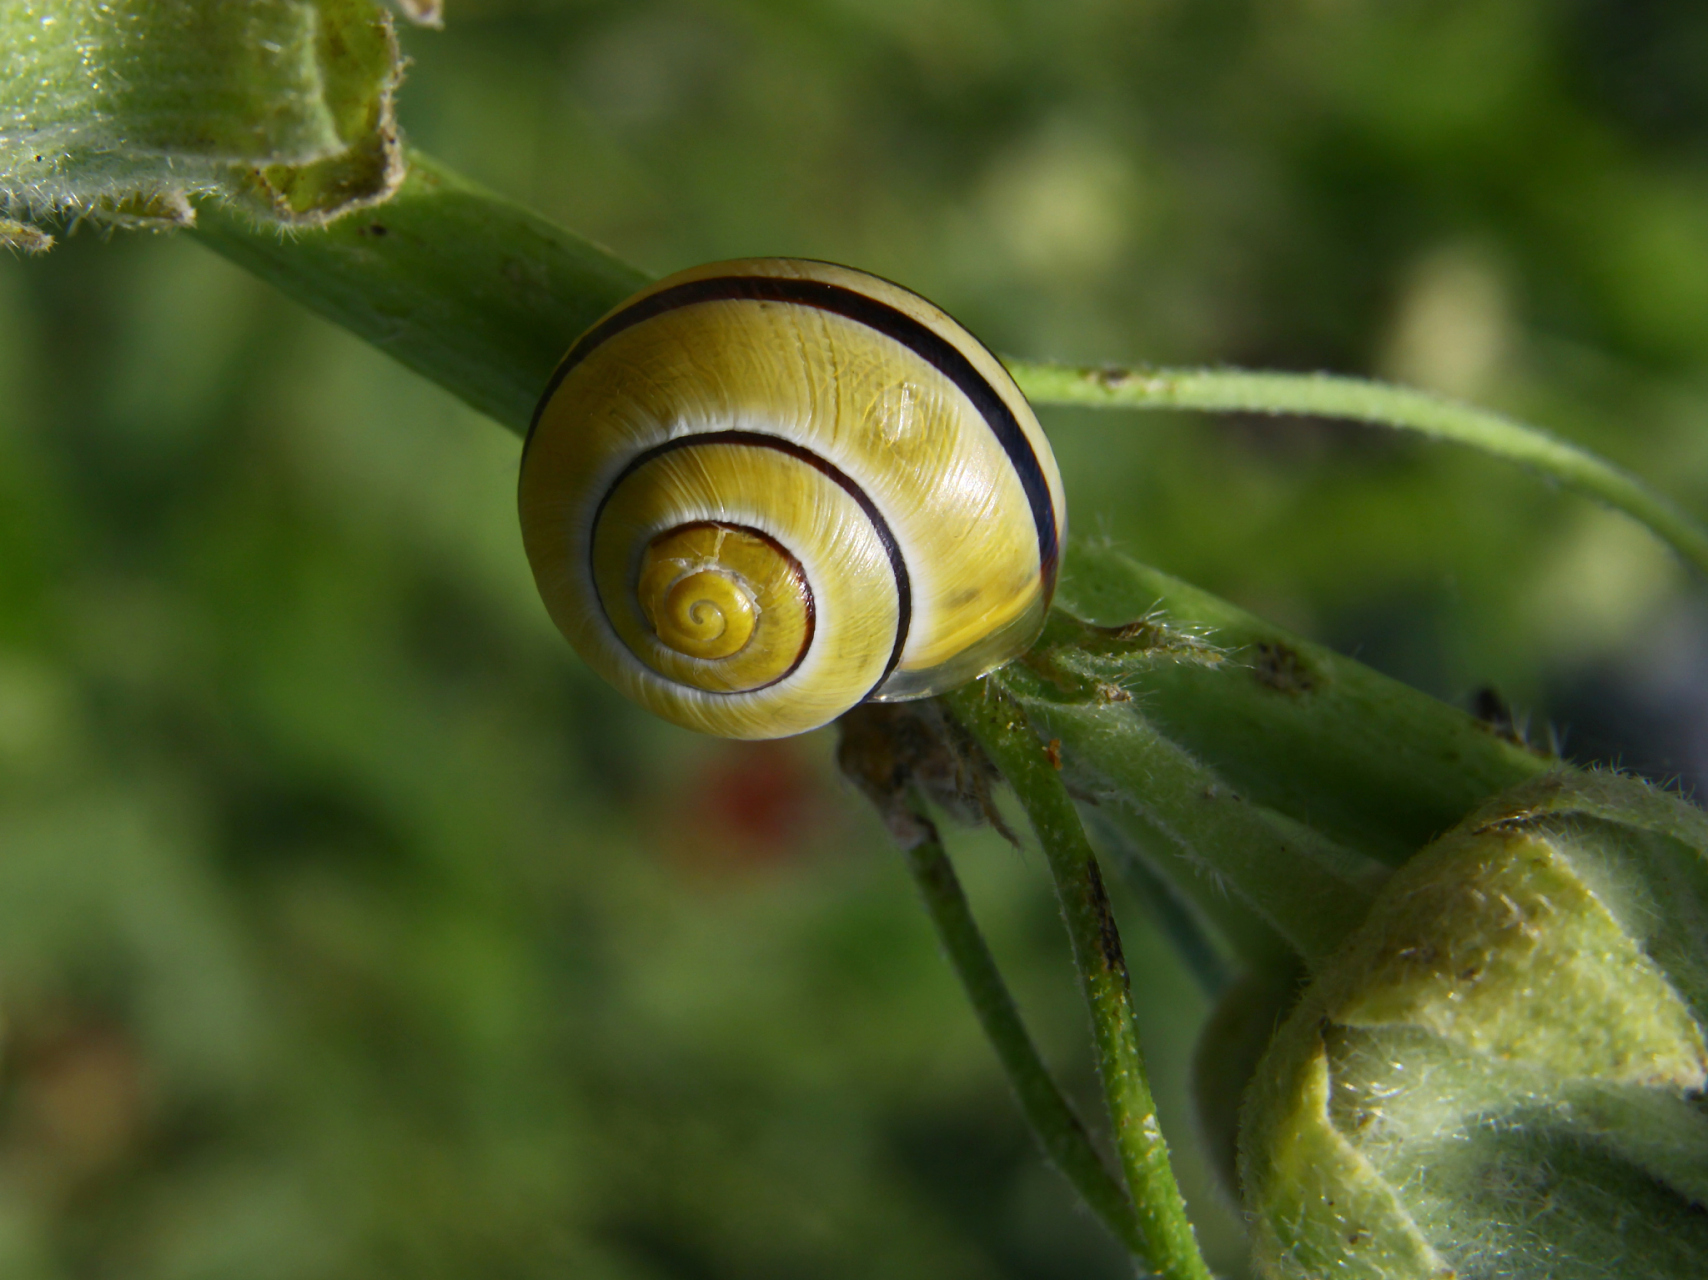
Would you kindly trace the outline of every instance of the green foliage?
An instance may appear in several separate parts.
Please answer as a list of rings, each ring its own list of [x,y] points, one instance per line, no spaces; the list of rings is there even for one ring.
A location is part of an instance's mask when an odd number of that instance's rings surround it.
[[[403,178],[392,99],[403,65],[390,20],[373,0],[250,0],[242,5],[206,0],[22,0],[0,9],[0,201],[33,220],[82,215],[118,225],[169,226],[192,223],[191,197],[220,193],[272,221],[315,224],[387,197]]]
[[[0,271],[0,930],[7,1040],[0,1085],[0,1262],[11,1275],[1117,1276],[1125,1268],[1039,1165],[879,831],[828,784],[824,742],[747,753],[651,727],[583,677],[539,615],[512,530],[513,442],[430,388],[281,303],[187,242],[79,242]],[[205,237],[268,278],[314,257],[324,299],[388,227],[451,228],[453,241],[392,245],[406,282],[439,264],[458,307],[434,314],[392,301],[371,339],[513,426],[527,411],[532,376],[635,262],[654,270],[757,251],[849,259],[928,292],[1004,351],[1081,360],[1253,363],[1385,374],[1547,424],[1701,508],[1708,262],[1696,153],[1707,134],[1686,9],[1511,0],[1441,5],[648,3],[463,0],[447,37],[411,33],[410,139],[477,179],[614,248],[615,260],[507,205],[504,236],[539,231],[550,270],[482,257],[488,198],[439,175],[448,203],[335,222],[324,239],[220,238],[228,216],[204,205]],[[1690,608],[1679,569],[1601,512],[1465,459],[1291,421],[1122,419],[1065,409],[1050,416],[1079,528],[1287,624],[1290,635],[1157,572],[1068,584],[1083,617],[1114,626],[1163,603],[1191,653],[1119,661],[1115,674],[1179,764],[1232,784],[1268,839],[1298,823],[1383,872],[1486,795],[1537,768],[1509,717],[1442,716],[1334,650],[1458,701],[1489,681],[1546,715],[1598,707],[1589,679],[1686,703]],[[1193,1034],[1242,962],[1282,963],[1276,927],[1202,876],[1116,895],[1140,1040],[1191,1214],[1217,1272],[1235,1272],[1243,1245],[1194,1134],[1185,1081]],[[990,842],[959,853],[970,897],[1068,1099],[1090,1115],[1092,1066],[1036,861]],[[1150,871],[1177,853],[1139,813],[1093,828],[1112,854]],[[1391,737],[1313,732],[1324,706],[1352,726],[1364,704],[1418,731]],[[1626,723],[1613,737],[1653,769],[1687,768],[1691,757]],[[243,186],[200,152],[171,161],[189,189]],[[1014,674],[1042,717],[1074,711],[1030,669]],[[164,165],[118,152],[125,181],[156,181]],[[20,181],[18,214],[70,201]],[[1190,975],[1163,936],[1205,944]]]

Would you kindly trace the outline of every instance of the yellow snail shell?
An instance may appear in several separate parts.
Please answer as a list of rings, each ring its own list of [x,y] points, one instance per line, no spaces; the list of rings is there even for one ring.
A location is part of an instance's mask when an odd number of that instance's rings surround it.
[[[1009,661],[1036,638],[1054,589],[1065,525],[1065,504],[1055,459],[1030,407],[998,360],[946,314],[908,290],[860,271],[811,260],[756,259],[704,265],[661,280],[607,314],[574,344],[543,395],[525,446],[518,494],[524,543],[542,597],[555,623],[596,672],[651,711],[688,728],[735,738],[777,738],[821,726],[864,699],[903,700],[941,693]]]

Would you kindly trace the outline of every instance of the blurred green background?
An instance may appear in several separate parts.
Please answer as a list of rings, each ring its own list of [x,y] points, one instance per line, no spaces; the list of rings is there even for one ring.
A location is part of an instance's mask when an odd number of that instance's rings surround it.
[[[204,252],[192,239],[78,234],[42,260],[0,260],[0,1270],[11,1278],[615,1277],[624,1280],[1120,1277],[1124,1263],[1036,1155],[876,821],[831,777],[829,733],[762,747],[705,742],[648,719],[588,677],[533,596],[514,521],[515,438]],[[410,30],[401,115],[413,143],[659,273],[715,257],[786,252],[851,262],[919,288],[1004,352],[1085,361],[1228,363],[1375,373],[1511,410],[1592,446],[1708,511],[1708,11],[1691,0],[455,0],[444,32]],[[1708,594],[1631,526],[1493,462],[1346,427],[1296,421],[1050,413],[1076,526],[1461,705],[1492,684],[1581,759],[1615,759],[1691,786],[1708,775]],[[955,842],[978,909],[1052,1060],[1088,1107],[1094,1094],[1071,977],[1038,857],[981,835]],[[1139,911],[1120,903],[1161,1107],[1212,1262],[1236,1273],[1239,1230],[1196,1149],[1185,1067],[1204,1004]]]

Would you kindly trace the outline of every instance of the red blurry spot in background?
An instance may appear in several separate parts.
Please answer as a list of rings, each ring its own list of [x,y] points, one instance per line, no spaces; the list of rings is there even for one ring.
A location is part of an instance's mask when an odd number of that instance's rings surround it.
[[[822,773],[795,742],[785,741],[722,743],[695,772],[679,797],[670,821],[669,849],[675,856],[699,869],[715,873],[739,871],[784,863],[803,853],[827,809],[826,783]]]

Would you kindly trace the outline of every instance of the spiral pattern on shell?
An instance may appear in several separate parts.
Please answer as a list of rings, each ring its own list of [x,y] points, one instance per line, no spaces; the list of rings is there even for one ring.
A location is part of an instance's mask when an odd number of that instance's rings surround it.
[[[689,728],[735,738],[776,738],[820,726],[867,697],[890,701],[932,695],[980,675],[1020,653],[1038,633],[1054,587],[1065,523],[1059,471],[1031,409],[998,360],[941,310],[901,287],[852,269],[807,260],[761,259],[706,265],[662,280],[610,312],[572,347],[543,396],[524,451],[519,496],[525,546],[543,598],[558,627],[597,672],[647,708]]]

